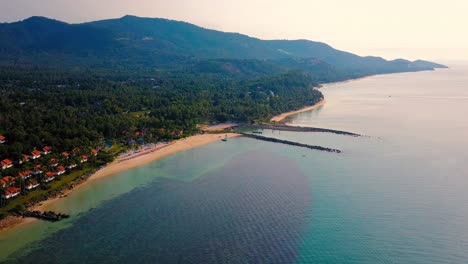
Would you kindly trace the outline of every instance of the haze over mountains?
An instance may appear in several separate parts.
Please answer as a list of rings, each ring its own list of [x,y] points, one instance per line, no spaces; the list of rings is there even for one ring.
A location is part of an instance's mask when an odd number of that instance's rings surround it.
[[[179,70],[198,72],[218,73],[242,76],[272,74],[293,70],[299,70],[311,73],[320,81],[352,78],[375,74],[427,70],[446,67],[445,66],[421,60],[412,62],[404,59],[388,61],[378,57],[363,57],[335,49],[326,44],[307,40],[263,40],[236,33],[228,33],[202,28],[188,23],[156,18],[143,18],[132,16],[126,16],[121,18],[78,24],[70,24],[42,17],[34,17],[18,22],[0,24],[0,60],[2,65],[30,65],[67,66],[93,68],[149,68]]]

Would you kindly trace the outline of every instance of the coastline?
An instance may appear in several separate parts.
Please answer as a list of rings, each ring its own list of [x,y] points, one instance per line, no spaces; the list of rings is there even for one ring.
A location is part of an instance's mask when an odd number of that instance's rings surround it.
[[[146,148],[142,151],[133,151],[122,154],[112,162],[101,168],[95,172],[88,178],[76,186],[72,189],[67,189],[58,196],[53,198],[48,199],[32,206],[28,210],[47,211],[48,207],[49,207],[75,190],[93,183],[97,180],[115,175],[121,172],[144,165],[179,152],[185,151],[191,149],[219,141],[224,138],[224,134],[199,134],[178,140],[162,145],[156,145],[150,148]],[[9,216],[4,219],[0,220],[0,234],[33,222],[40,221],[32,218],[22,218],[13,216]],[[227,133],[227,138],[232,138],[241,136],[240,134],[232,133]],[[214,129],[210,129],[212,132]]]
[[[111,176],[130,169],[138,167],[157,160],[171,155],[180,152],[212,143],[221,140],[225,134],[199,134],[190,137],[174,141],[164,145],[156,145],[142,151],[131,151],[122,154],[115,160],[96,171],[89,177],[85,180],[76,185],[73,189],[67,189],[57,196],[38,203],[29,208],[31,210],[43,211],[56,202],[75,190],[92,183],[99,179]],[[24,218],[9,216],[4,219],[0,220],[0,234],[33,222],[40,221],[32,218]],[[285,123],[287,117],[296,114],[314,110],[324,106],[328,102],[324,99],[311,106],[308,106],[301,109],[280,114],[270,119],[270,121],[280,123]],[[367,76],[341,81],[321,84],[319,88],[342,83],[346,83],[368,78],[384,75],[412,73],[413,72],[404,72],[402,73],[396,73],[382,74]],[[235,123],[223,123],[218,125],[208,126],[202,126],[203,129],[210,132],[215,132],[230,128],[236,125]],[[240,137],[242,135],[234,133],[227,133],[228,138]]]
[[[68,195],[72,191],[87,185],[99,179],[114,175],[121,172],[152,162],[170,155],[197,147],[205,145],[221,140],[223,134],[204,134],[202,135],[196,135],[183,139],[171,142],[163,147],[153,147],[149,150],[127,156],[128,153],[123,153],[115,160],[95,172],[88,178],[74,187],[73,189],[68,189],[62,192],[62,194],[38,203],[29,208],[31,210],[43,211],[63,197]],[[0,235],[5,232],[39,220],[31,218],[24,218],[9,216],[4,219],[0,220]],[[270,121],[280,123],[285,123],[287,117],[299,113],[311,111],[326,105],[326,100],[324,99],[311,106],[308,106],[301,109],[280,114],[272,118]],[[235,123],[224,123],[210,126],[206,125],[200,128],[210,132],[214,132],[230,128],[236,125]],[[331,85],[350,82],[381,75],[389,75],[387,74],[379,74],[377,75],[367,76],[341,81],[321,84],[318,88],[322,88]],[[232,133],[228,133],[228,138],[238,137],[243,135]],[[392,74],[402,74],[400,73],[389,73]]]
[[[319,108],[325,105],[327,100],[323,99],[322,100],[311,106],[305,107],[301,109],[284,113],[283,113],[272,118],[271,119],[270,121],[278,123],[280,123],[284,122],[286,118],[292,115],[305,112],[311,111]]]

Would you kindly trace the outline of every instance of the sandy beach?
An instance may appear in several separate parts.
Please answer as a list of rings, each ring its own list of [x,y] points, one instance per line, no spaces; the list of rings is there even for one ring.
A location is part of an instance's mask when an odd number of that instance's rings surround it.
[[[326,104],[326,100],[324,99],[319,102],[311,106],[306,107],[298,110],[294,111],[287,112],[274,117],[270,120],[273,122],[278,122],[276,123],[282,122],[289,116],[296,114],[313,110],[321,107]]]
[[[91,184],[96,180],[111,176],[130,169],[149,163],[176,153],[212,143],[220,140],[225,137],[225,134],[199,134],[165,144],[155,144],[150,147],[146,147],[142,149],[130,151],[121,155],[112,162],[100,169],[85,181],[77,186],[72,190],[67,190],[59,197],[49,199],[31,207],[30,210],[44,211],[51,205],[56,202],[62,197],[75,190],[84,186]],[[8,230],[12,228],[16,228],[28,223],[40,220],[29,218],[8,217],[0,221],[0,233]],[[227,137],[230,138],[241,136],[240,134],[232,133],[226,133]],[[221,127],[228,128],[231,126],[219,125],[215,128],[209,128],[212,130],[217,130]]]
[[[127,170],[141,166],[176,153],[212,143],[220,140],[225,137],[225,134],[208,134],[199,134],[182,139],[167,143],[163,143],[147,145],[139,149],[129,151],[122,154],[113,161],[97,171],[86,180],[71,190],[66,190],[60,196],[46,200],[31,207],[30,210],[46,211],[53,204],[71,192],[84,186],[91,184],[97,180],[114,175]],[[8,217],[0,221],[0,233],[39,220],[28,218]],[[323,100],[314,105],[303,108],[299,110],[288,112],[274,117],[270,120],[276,122],[281,122],[289,116],[295,114],[313,110],[323,106],[327,102]],[[234,123],[222,123],[216,125],[200,127],[204,130],[209,132],[220,131],[238,125]],[[239,137],[241,134],[231,133],[227,133],[227,138]]]

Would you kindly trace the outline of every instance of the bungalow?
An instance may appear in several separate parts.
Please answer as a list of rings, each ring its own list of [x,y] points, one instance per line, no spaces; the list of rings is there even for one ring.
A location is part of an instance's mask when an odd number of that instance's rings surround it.
[[[52,147],[48,146],[44,146],[46,147],[43,147],[42,155],[43,153],[43,155],[47,155],[51,153]]]
[[[50,160],[50,165],[53,167],[59,166],[58,165],[57,159],[53,158],[51,159]]]
[[[97,156],[98,154],[98,150],[94,149],[91,150],[91,155],[93,156]]]
[[[63,152],[62,155],[63,157],[68,159],[70,155],[68,152]]]
[[[77,167],[77,164],[73,163],[69,165],[65,168],[67,168],[69,170],[73,169]]]
[[[47,183],[55,179],[55,174],[54,172],[50,172],[50,171],[46,173],[44,179],[42,181],[45,183]]]
[[[15,178],[11,176],[7,176],[0,179],[0,185],[3,187],[11,187],[15,182]]]
[[[5,159],[1,161],[1,165],[2,169],[5,169],[3,170],[13,167],[13,163],[12,161],[8,159]]]
[[[0,144],[2,144],[6,142],[6,138],[2,135],[0,135]]]
[[[30,159],[33,160],[40,158],[42,153],[40,151],[36,150],[32,151],[31,154]]]
[[[30,156],[26,155],[23,154],[16,162],[19,166],[20,165],[29,160]]]
[[[76,154],[80,152],[80,149],[79,148],[75,148],[71,151],[75,154]]]
[[[83,163],[88,161],[88,156],[86,155],[82,155],[81,158],[80,163]]]
[[[25,188],[28,190],[31,190],[36,188],[40,186],[40,184],[35,180],[30,181],[28,184],[27,184]]]
[[[56,174],[57,176],[60,175],[64,174],[66,171],[65,167],[63,166],[58,166],[57,169]]]
[[[34,175],[42,174],[43,172],[42,167],[43,166],[39,164],[35,166],[35,168],[32,173]]]
[[[2,198],[7,199],[9,199],[17,196],[21,193],[21,189],[19,188],[13,187],[8,188],[5,192],[5,194],[2,194]]]
[[[28,170],[26,171],[20,172],[18,175],[19,177],[23,179],[27,179],[31,177],[32,175],[32,171]]]

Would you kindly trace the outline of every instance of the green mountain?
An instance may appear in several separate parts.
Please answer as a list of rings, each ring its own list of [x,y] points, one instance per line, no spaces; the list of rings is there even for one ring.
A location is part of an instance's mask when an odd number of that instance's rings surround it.
[[[445,66],[422,61],[413,62],[401,59],[390,61],[377,57],[363,57],[335,49],[326,44],[307,40],[263,40],[236,33],[227,33],[203,28],[184,22],[154,18],[143,18],[132,16],[126,16],[121,18],[78,24],[70,24],[42,17],[32,17],[20,22],[0,24],[0,64],[5,65],[37,65],[128,69],[133,68],[184,70],[237,75],[253,76],[273,74],[291,70],[300,70],[314,74],[321,81],[352,78],[375,74],[411,71],[428,70]]]

